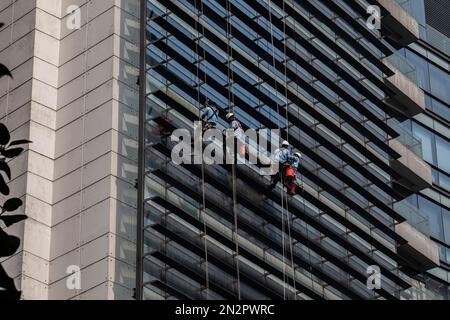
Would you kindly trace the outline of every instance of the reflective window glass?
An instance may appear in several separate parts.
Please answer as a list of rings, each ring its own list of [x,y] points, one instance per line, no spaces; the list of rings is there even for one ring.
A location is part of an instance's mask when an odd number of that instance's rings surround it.
[[[429,224],[430,228],[431,236],[444,242],[444,238],[443,225],[442,220],[441,207],[434,203],[422,197],[419,197],[419,208],[422,214],[429,218]]]
[[[450,143],[443,139],[437,136],[436,137],[436,143],[437,163],[439,168],[447,172],[448,173],[450,173]]]

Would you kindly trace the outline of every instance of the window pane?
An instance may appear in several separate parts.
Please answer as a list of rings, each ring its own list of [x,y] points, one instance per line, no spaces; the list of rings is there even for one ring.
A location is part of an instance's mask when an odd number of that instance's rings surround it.
[[[432,148],[433,140],[433,136],[431,132],[417,124],[413,122],[412,127],[413,132],[414,136],[418,137],[422,141],[423,159],[428,162],[434,164],[435,164],[433,160],[433,146]]]
[[[450,211],[445,209],[443,209],[443,214],[442,212],[443,219],[443,223],[445,238],[445,242],[450,245]]]
[[[426,199],[422,197],[419,197],[419,208],[422,214],[429,218],[429,224],[430,228],[431,236],[444,242],[443,226],[441,210],[441,207]]]
[[[443,188],[449,191],[450,191],[450,177],[442,173],[440,173],[439,176],[439,185]]]
[[[431,90],[432,94],[433,94],[441,99],[441,100],[445,101],[449,101],[450,99],[450,90],[447,89],[450,87],[450,81],[446,73],[437,67],[434,66],[430,64],[429,66],[430,70],[430,74]]]
[[[448,142],[441,138],[436,136],[436,143],[437,157],[438,167],[440,168],[448,173],[450,173],[450,145]]]

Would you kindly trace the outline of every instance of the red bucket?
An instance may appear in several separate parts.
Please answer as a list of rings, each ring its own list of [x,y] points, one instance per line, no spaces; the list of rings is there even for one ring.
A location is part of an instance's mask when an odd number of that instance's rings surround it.
[[[292,178],[296,176],[296,172],[295,169],[294,169],[290,166],[285,166],[284,170],[284,174],[286,178]]]

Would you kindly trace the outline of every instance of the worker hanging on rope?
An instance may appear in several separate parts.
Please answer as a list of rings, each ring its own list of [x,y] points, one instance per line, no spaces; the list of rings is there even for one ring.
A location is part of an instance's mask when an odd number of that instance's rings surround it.
[[[290,156],[288,160],[289,166],[285,171],[285,184],[286,186],[288,191],[287,191],[289,195],[295,195],[297,192],[297,186],[298,188],[297,179],[297,173],[300,166],[301,155],[299,152],[295,152],[292,156]]]
[[[272,190],[281,179],[284,178],[284,172],[289,164],[288,162],[291,156],[290,145],[288,141],[283,141],[281,147],[276,150],[274,154],[274,160],[278,166],[278,170],[276,174],[272,177],[272,179],[271,183],[268,190]]]
[[[235,142],[237,147],[237,150],[239,150],[239,155],[244,158],[246,153],[245,134],[241,124],[238,120],[236,120],[234,113],[229,113],[225,116],[229,124],[231,129],[233,129],[234,133]]]
[[[210,129],[215,129],[218,121],[218,110],[216,104],[212,101],[208,100],[206,103],[206,106],[202,109],[201,114],[201,119],[203,123],[203,132],[204,132]]]

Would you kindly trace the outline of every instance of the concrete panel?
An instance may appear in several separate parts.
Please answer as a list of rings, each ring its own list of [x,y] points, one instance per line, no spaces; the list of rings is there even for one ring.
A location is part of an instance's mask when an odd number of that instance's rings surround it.
[[[28,170],[36,175],[37,175],[50,181],[52,181],[54,177],[54,164],[53,166],[54,161],[51,159],[33,151],[28,152],[28,163],[27,161]]]
[[[8,114],[5,117],[2,121],[6,124],[9,130],[12,131],[22,126],[28,122],[30,121],[31,103],[28,103]]]
[[[57,110],[57,105],[58,93],[55,87],[53,87],[45,83],[35,79],[32,86],[32,100],[38,103],[54,110]]]
[[[49,264],[48,260],[43,259],[31,253],[24,251],[23,254],[23,275],[31,278],[42,283],[47,284],[49,283]]]
[[[85,130],[85,139],[90,140],[107,131],[112,128],[112,115],[113,101],[111,100],[103,105],[88,113],[85,118],[86,119]]]
[[[83,127],[83,119],[78,119],[57,131],[57,137],[55,145],[55,157],[59,157],[71,150],[77,147],[82,143]]]
[[[91,207],[82,213],[81,218],[81,228],[80,232],[82,244],[93,240],[97,238],[102,235],[107,234],[110,230],[110,203],[109,199],[104,201]]]
[[[29,145],[29,149],[45,156],[52,159],[55,157],[55,143],[56,141],[55,136],[55,132],[51,129],[42,125],[38,124],[39,123],[30,122],[30,130],[29,139],[34,142]]]
[[[61,0],[36,0],[36,7],[37,7],[46,12],[56,17],[60,17],[61,13]]]
[[[60,20],[57,15],[54,15],[54,12],[59,11],[58,7],[60,4],[60,0],[48,0],[46,1],[39,0],[38,4],[38,8],[36,11],[36,19],[35,17],[36,25],[36,30],[46,34],[58,40],[59,40],[61,31],[61,25]],[[55,5],[53,7],[49,6],[51,4]],[[48,12],[53,11],[53,14]],[[45,1],[46,4],[47,5],[43,5]]]
[[[13,90],[19,87],[31,79],[33,75],[32,73],[33,69],[33,59],[31,58],[11,71],[15,77],[12,79],[8,77],[4,77],[0,79],[0,96],[2,96],[8,92]]]
[[[79,147],[67,153],[57,159],[54,165],[54,179],[57,180],[80,167],[81,167],[82,163],[82,147]]]
[[[58,94],[58,108],[64,107],[70,103],[81,97],[86,92],[85,87],[85,73],[79,77],[73,80],[60,88]]]
[[[70,173],[55,181],[54,184],[53,196],[52,203],[56,203],[72,195],[77,192],[81,191],[82,187],[82,173],[80,168]]]
[[[119,10],[114,7],[101,14],[94,19],[88,23],[88,30],[95,30],[95,32],[88,32],[87,43],[88,47],[92,47],[98,43],[114,33],[115,22],[114,17],[115,12]]]
[[[49,287],[47,285],[32,278],[22,275],[21,283],[22,295],[22,299],[27,300],[45,300],[49,298],[48,291]]]
[[[113,84],[115,81],[111,79],[93,90],[86,95],[86,112],[90,111],[101,105],[102,105],[107,102],[110,101],[113,96]]]
[[[52,204],[52,197],[53,185],[51,181],[41,177],[29,172],[27,178],[27,193],[32,196],[46,202],[46,203]]]
[[[24,251],[30,252],[39,257],[43,259],[49,260],[50,256],[50,250],[51,230],[50,228],[41,223],[31,219],[27,219],[25,222],[24,236],[23,241],[23,245]]]
[[[108,176],[112,173],[111,170],[111,160],[112,154],[108,153],[90,162],[83,167],[82,187],[84,188]]]
[[[30,118],[35,122],[42,125],[54,130],[56,129],[56,112],[52,109],[42,105],[32,100],[31,105],[31,113]]]
[[[58,68],[54,65],[46,61],[39,58],[35,57],[33,61],[33,77],[38,80],[47,84],[55,88],[59,87],[58,86]]]
[[[114,36],[111,36],[103,40],[99,43],[95,45],[87,51],[87,65],[88,69],[95,67],[111,57],[114,53]]]
[[[25,211],[29,219],[33,219],[42,223],[47,226],[51,226],[52,210],[52,206],[49,204],[27,194],[25,204]]]
[[[31,101],[32,84],[32,80],[26,82],[20,86],[9,93],[8,102],[7,109],[8,107],[8,112],[12,112],[18,108]],[[6,103],[6,98],[5,100],[5,105]]]
[[[53,226],[60,223],[65,220],[70,218],[76,214],[80,213],[81,200],[81,193],[77,193],[65,199],[55,204],[54,204],[52,212],[52,221],[51,225]]]
[[[52,241],[51,246],[51,253],[50,258],[54,259],[62,255],[79,247],[80,245],[80,235],[81,229],[80,220],[80,215],[77,215],[67,220],[66,220],[52,228],[52,236],[54,239],[58,239],[58,241]]]
[[[82,53],[66,63],[59,68],[59,86],[61,87],[67,84],[67,83],[80,76],[86,71],[86,62],[85,64],[86,57],[86,53]]]
[[[60,48],[58,39],[57,39],[38,30],[35,30],[35,35],[34,54],[35,56],[52,64],[56,66],[59,64],[59,52]]]
[[[0,61],[7,66],[12,70],[29,59],[34,53],[34,37],[35,33],[33,32],[28,34],[22,38],[13,43],[6,49],[0,52]]]

